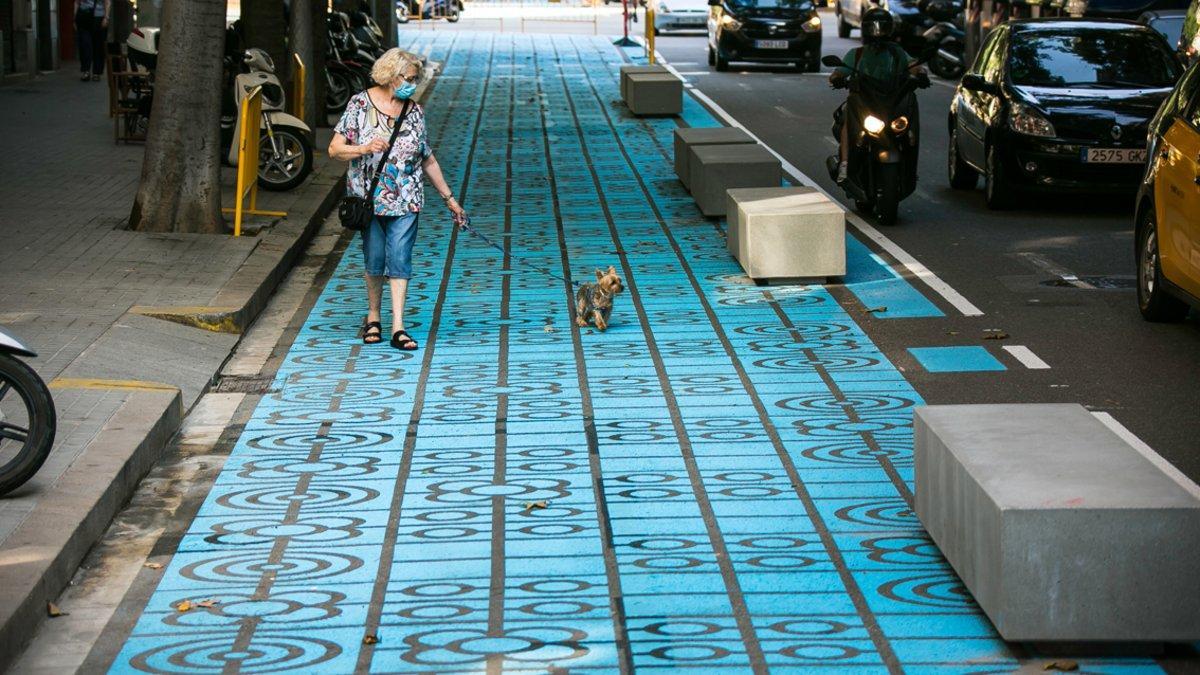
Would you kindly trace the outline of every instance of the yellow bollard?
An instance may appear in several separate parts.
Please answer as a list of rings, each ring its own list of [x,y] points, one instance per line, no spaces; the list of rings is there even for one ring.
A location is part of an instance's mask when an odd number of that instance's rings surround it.
[[[254,87],[242,101],[240,107],[240,127],[238,131],[238,150],[237,183],[234,207],[221,209],[226,213],[235,213],[234,236],[240,236],[243,214],[286,217],[288,212],[263,210],[257,209],[257,188],[262,116],[262,96],[261,87]],[[249,196],[249,207],[244,203]]]
[[[647,5],[645,15],[645,41],[647,52],[648,63],[652,65],[656,64],[655,47],[655,31],[654,27],[655,11],[651,6]]]

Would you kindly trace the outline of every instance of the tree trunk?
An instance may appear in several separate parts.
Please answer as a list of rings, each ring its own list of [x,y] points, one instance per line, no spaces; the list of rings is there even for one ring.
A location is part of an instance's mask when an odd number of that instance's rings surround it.
[[[317,128],[318,106],[316,81],[317,65],[314,58],[316,33],[313,24],[313,13],[311,7],[314,0],[291,0],[290,12],[289,43],[292,53],[296,54],[304,64],[306,72],[303,87],[305,94],[304,108],[296,113],[312,128]],[[293,89],[296,85],[295,78],[297,74],[293,73]],[[323,100],[320,109],[323,113]]]
[[[329,123],[325,108],[326,84],[325,75],[328,31],[327,22],[327,5],[326,0],[307,0],[310,4],[313,53],[313,61],[309,69],[313,75],[314,85],[309,98],[314,101],[316,127],[328,127]]]
[[[290,56],[287,50],[286,41],[288,26],[285,17],[283,0],[241,0],[241,24],[246,48],[256,47],[265,50],[274,62],[277,74],[282,81],[286,81],[290,70]]]
[[[374,17],[383,32],[383,46],[387,48],[397,47],[397,22],[395,12],[395,0],[374,0]]]
[[[130,229],[142,231],[208,233],[223,233],[224,225],[220,210],[220,131],[219,124],[222,90],[222,60],[225,26],[225,0],[188,0],[167,2],[162,13],[162,36],[156,74],[155,93],[139,186],[130,217]]]

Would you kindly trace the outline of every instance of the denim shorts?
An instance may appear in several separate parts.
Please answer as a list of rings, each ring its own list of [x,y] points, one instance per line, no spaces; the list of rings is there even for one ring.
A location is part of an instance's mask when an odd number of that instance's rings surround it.
[[[411,257],[418,226],[419,213],[409,213],[398,216],[375,215],[371,222],[362,232],[362,242],[366,274],[373,276],[385,275],[390,278],[403,279],[410,279],[412,274]]]

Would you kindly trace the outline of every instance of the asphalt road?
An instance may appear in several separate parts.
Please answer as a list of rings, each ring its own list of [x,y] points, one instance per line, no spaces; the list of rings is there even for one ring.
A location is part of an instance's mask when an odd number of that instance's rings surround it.
[[[875,341],[905,370],[929,403],[1002,402],[1079,402],[1096,411],[1108,412],[1194,480],[1200,480],[1200,324],[1196,311],[1183,324],[1159,325],[1144,322],[1137,311],[1133,285],[1132,194],[1026,198],[1018,209],[1000,212],[988,211],[981,191],[954,192],[946,180],[947,112],[954,85],[935,79],[934,86],[919,93],[923,123],[919,189],[901,205],[901,222],[883,232],[982,310],[985,316],[966,318],[938,298],[933,298],[948,315],[942,319],[876,319],[863,310],[859,317]],[[825,171],[824,160],[836,147],[830,132],[831,114],[845,93],[829,89],[825,74],[799,74],[770,67],[735,63],[726,74],[708,67],[702,34],[660,36],[657,50],[693,84],[821,186],[850,205]],[[1010,336],[999,345],[1025,345],[1052,367],[1047,370],[1028,370],[1009,358],[1005,373],[926,374],[906,352],[907,347],[998,343],[982,341],[986,329],[999,329]],[[837,38],[832,11],[824,19],[823,53],[841,55],[859,43],[857,30],[850,40]],[[1098,284],[1118,287],[1094,290],[1053,285],[1064,274],[1104,277]]]

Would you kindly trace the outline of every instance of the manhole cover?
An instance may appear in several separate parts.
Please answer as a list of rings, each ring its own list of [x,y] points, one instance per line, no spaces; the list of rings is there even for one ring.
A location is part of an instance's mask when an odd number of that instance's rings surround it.
[[[220,376],[213,390],[218,393],[231,393],[262,394],[275,393],[279,389],[272,388],[273,378],[266,376]]]
[[[1039,282],[1043,286],[1062,288],[1077,288],[1087,290],[1095,289],[1100,290],[1124,290],[1135,289],[1137,282],[1135,276],[1081,276],[1076,279],[1066,279],[1060,278]]]

